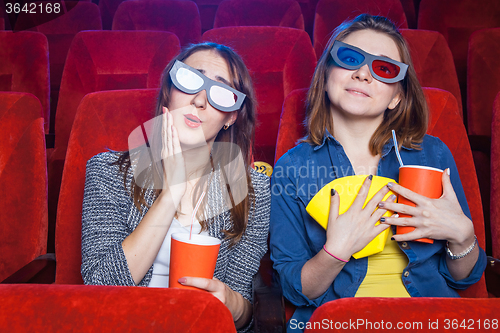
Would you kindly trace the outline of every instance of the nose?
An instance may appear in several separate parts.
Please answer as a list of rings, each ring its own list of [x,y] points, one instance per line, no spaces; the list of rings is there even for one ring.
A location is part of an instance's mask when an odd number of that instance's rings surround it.
[[[207,106],[208,101],[207,97],[207,93],[205,89],[204,89],[199,92],[193,95],[192,101],[192,105],[194,105],[198,110],[198,108],[205,109]]]
[[[353,79],[357,79],[361,81],[366,81],[369,83],[371,83],[373,79],[373,78],[369,69],[368,64],[365,64],[365,65],[361,67],[353,72],[352,77]]]

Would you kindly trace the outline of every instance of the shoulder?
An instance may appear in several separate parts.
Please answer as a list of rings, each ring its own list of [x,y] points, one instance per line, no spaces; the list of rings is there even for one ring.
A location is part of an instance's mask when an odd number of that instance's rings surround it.
[[[289,150],[284,154],[280,158],[275,164],[275,168],[291,165],[300,165],[304,163],[304,161],[308,160],[310,156],[314,151],[314,146],[306,142],[302,142]]]
[[[423,139],[422,146],[422,150],[428,155],[432,155],[439,158],[446,158],[451,156],[451,151],[447,146],[440,138],[430,135],[426,134]]]
[[[121,155],[121,152],[104,152],[94,156],[87,161],[86,168],[86,181],[101,184],[101,185],[106,184],[110,185],[113,184],[121,184],[123,187],[123,174],[120,170],[119,166],[116,163]]]

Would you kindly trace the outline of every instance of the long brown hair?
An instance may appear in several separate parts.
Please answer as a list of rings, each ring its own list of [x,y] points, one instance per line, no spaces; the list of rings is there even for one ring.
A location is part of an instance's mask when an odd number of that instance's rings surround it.
[[[335,40],[341,41],[354,32],[368,29],[385,34],[394,41],[398,49],[402,62],[408,65],[407,73],[404,79],[399,82],[401,94],[401,100],[394,109],[386,109],[382,122],[371,137],[369,147],[372,154],[376,155],[381,153],[383,147],[391,137],[391,129],[395,130],[398,137],[399,145],[411,148],[419,149],[420,145],[427,130],[429,114],[428,108],[423,91],[418,81],[407,44],[395,25],[387,18],[380,16],[374,16],[367,14],[361,14],[351,21],[347,21],[336,28],[318,62],[307,97],[306,118],[304,122],[307,132],[302,141],[318,145],[322,143],[326,128],[334,136],[333,122],[330,112],[330,102],[325,91],[328,70],[331,66],[335,66],[334,62],[330,55]]]
[[[221,130],[216,137],[215,143],[232,143],[232,145],[213,145],[210,157],[210,163],[205,167],[204,175],[214,171],[214,160],[221,165],[220,170],[230,199],[232,204],[230,211],[232,222],[231,230],[224,230],[225,235],[231,239],[231,245],[237,244],[246,229],[250,207],[256,202],[250,176],[250,167],[252,156],[252,143],[254,139],[256,118],[255,109],[255,100],[253,86],[249,72],[239,55],[226,46],[214,43],[203,43],[193,45],[185,49],[168,64],[163,72],[161,80],[161,87],[155,111],[155,119],[160,119],[163,112],[163,106],[167,107],[173,86],[169,72],[176,60],[183,61],[196,52],[205,51],[213,51],[223,58],[228,66],[232,87],[246,95],[244,102],[238,113],[236,121],[229,128]],[[163,161],[160,163],[151,163],[142,171],[140,179],[133,177],[130,190],[133,201],[138,210],[142,211],[141,205],[148,206],[145,197],[146,192],[153,186],[156,199],[161,192],[163,177]],[[227,173],[224,169],[240,152],[243,157],[248,194],[241,202],[235,204]],[[122,152],[116,164],[124,174],[124,183],[127,184],[127,175],[131,165],[131,151]],[[158,155],[162,146],[154,143],[161,143],[161,121],[157,121],[155,125],[154,135],[147,144]],[[210,184],[198,181],[193,192],[193,207],[204,188],[208,188]],[[208,223],[201,207],[197,214],[203,231],[208,229]],[[205,207],[209,196],[205,196],[201,206]],[[238,151],[231,149],[227,150],[227,146],[239,147]],[[138,156],[148,161],[155,160],[145,156]]]

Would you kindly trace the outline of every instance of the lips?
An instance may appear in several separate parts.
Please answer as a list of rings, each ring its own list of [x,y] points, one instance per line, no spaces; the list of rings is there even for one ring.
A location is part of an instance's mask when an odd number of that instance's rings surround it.
[[[196,128],[200,126],[202,122],[198,117],[192,114],[188,114],[184,115],[184,118],[186,125],[192,128]]]
[[[370,95],[365,91],[361,89],[355,88],[349,88],[345,90],[352,94],[366,97],[370,97]]]

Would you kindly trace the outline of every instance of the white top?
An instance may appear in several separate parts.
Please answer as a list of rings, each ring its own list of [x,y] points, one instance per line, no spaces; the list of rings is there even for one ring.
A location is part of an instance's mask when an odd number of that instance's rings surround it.
[[[169,284],[170,250],[171,246],[171,235],[174,233],[185,233],[189,234],[190,230],[190,225],[182,226],[178,220],[174,216],[173,220],[156,258],[153,265],[153,271],[151,280],[148,287],[160,287],[167,288]],[[193,227],[192,234],[208,235],[208,232],[206,231],[201,232],[201,226],[199,222],[195,220]]]

